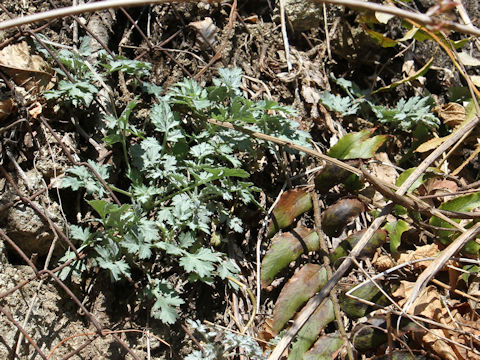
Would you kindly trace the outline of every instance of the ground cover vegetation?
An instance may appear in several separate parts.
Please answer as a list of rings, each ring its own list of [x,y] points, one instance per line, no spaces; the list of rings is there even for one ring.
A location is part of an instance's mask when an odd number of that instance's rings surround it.
[[[36,32],[34,22],[5,32],[0,49],[2,138],[0,215],[4,293],[0,295],[2,336],[2,354],[10,358],[55,358],[290,359],[428,359],[473,359],[479,357],[478,298],[479,212],[477,123],[480,52],[477,29],[480,12],[477,2],[384,2],[391,10],[406,7],[411,14],[425,14],[428,19],[390,15],[375,6],[352,11],[342,6],[302,2],[232,2],[203,4],[174,3],[67,16]],[[8,0],[2,7],[2,22],[27,10]],[[29,295],[25,301],[17,299],[18,289]],[[43,5],[34,4],[35,10],[46,10]],[[475,25],[460,27],[471,19]]]

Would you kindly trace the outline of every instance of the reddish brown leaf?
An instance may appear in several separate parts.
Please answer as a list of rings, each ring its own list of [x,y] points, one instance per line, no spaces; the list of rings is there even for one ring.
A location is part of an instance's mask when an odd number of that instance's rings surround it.
[[[319,172],[314,181],[315,183],[315,189],[322,194],[326,193],[334,186],[344,182],[352,173],[344,169],[332,164],[327,163]],[[357,167],[361,161],[357,160],[350,160],[344,162],[349,165]]]
[[[340,235],[345,227],[356,217],[362,212],[364,211],[364,207],[363,203],[356,199],[342,199],[327,208],[322,215],[322,229],[327,236],[335,237]]]
[[[267,232],[268,237],[272,236],[281,229],[288,227],[292,224],[296,217],[311,209],[312,205],[311,195],[304,189],[293,189],[285,192],[281,197],[272,214],[272,219],[269,224]]]
[[[323,287],[327,281],[327,273],[325,267],[315,264],[307,264],[294,274],[283,288],[276,302],[273,312],[273,316],[272,329],[277,333],[281,331],[285,325],[295,314],[299,307]]]
[[[319,249],[319,245],[318,236],[316,232],[306,228],[300,227],[290,232],[279,234],[275,236],[270,247],[262,261],[261,270],[261,275],[260,273],[262,287],[267,287],[273,280],[277,273],[289,265],[290,262],[298,258],[302,253]]]

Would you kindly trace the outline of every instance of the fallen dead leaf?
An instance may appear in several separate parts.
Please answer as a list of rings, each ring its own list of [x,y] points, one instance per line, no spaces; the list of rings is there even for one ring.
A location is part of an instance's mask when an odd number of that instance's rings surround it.
[[[421,246],[417,248],[417,249],[413,251],[409,251],[401,254],[397,262],[400,264],[414,261],[419,260],[430,257],[435,257],[440,251],[436,244],[428,244],[430,245]],[[430,263],[430,261],[420,261],[412,264],[413,268],[419,270],[424,270]]]
[[[399,258],[395,261],[391,256],[387,255],[381,255],[372,263],[378,271],[384,271],[397,265],[408,263],[430,257],[434,257],[438,254],[440,250],[436,244],[432,244],[428,245],[422,246],[413,251],[408,251],[400,254]],[[416,262],[411,265],[413,269],[423,271],[431,262],[429,260]]]
[[[31,116],[35,119],[40,115],[42,114],[42,105],[37,101],[29,108],[29,112],[30,116]]]
[[[458,57],[461,63],[466,66],[480,66],[480,60],[472,56],[465,52],[460,52],[459,54],[458,52]]]
[[[453,129],[460,125],[465,120],[466,116],[466,112],[465,108],[461,105],[456,103],[449,103],[434,107],[432,111],[437,114],[438,117],[442,119],[444,123]]]
[[[432,178],[427,180],[424,186],[427,192],[427,194],[446,193],[446,192],[453,193],[457,191],[458,190],[458,186],[456,182],[446,179]]]
[[[394,260],[391,256],[387,255],[379,255],[373,262],[372,260],[372,264],[375,268],[376,269],[381,272],[385,271],[395,266],[396,264]]]
[[[15,106],[13,99],[9,98],[8,99],[0,100],[0,120],[2,120],[6,118],[12,113]]]
[[[197,41],[200,46],[205,47],[209,46],[213,47],[216,43],[216,34],[218,29],[210,17],[206,17],[206,18],[200,21],[193,22],[189,23],[189,26],[195,29],[197,33]]]
[[[478,336],[480,332],[477,328],[476,322],[466,317],[473,311],[459,311],[464,303],[454,300],[448,301],[448,309],[445,301],[437,290],[436,286],[427,286],[415,300],[408,313],[419,316],[422,316],[451,328],[431,328],[427,333],[415,333],[413,337],[426,350],[445,360],[453,360],[480,359],[480,356],[468,349],[473,345],[470,334]],[[415,282],[401,281],[400,287],[391,295],[401,298],[397,302],[402,307],[410,296]],[[462,329],[460,324],[470,324]],[[454,344],[454,342],[464,345],[465,347]],[[458,329],[465,331],[454,331]],[[451,340],[452,341],[445,340],[444,338]]]
[[[408,78],[408,76],[412,76],[416,72],[414,63],[415,64],[414,60],[408,60],[404,62],[402,66],[402,71]]]
[[[1,70],[11,77],[15,84],[24,88],[28,91],[36,87],[47,88],[52,77],[49,73],[50,69],[47,63],[38,55],[32,55],[26,42],[22,42],[20,43],[7,46],[0,51],[0,66]]]
[[[473,84],[477,86],[480,86],[480,76],[478,75],[474,75],[470,76],[470,78]]]
[[[387,153],[383,152],[379,152],[374,154],[375,159],[382,163],[372,163],[369,167],[376,175],[376,177],[385,182],[394,185],[399,175],[397,171],[392,163],[389,158]]]

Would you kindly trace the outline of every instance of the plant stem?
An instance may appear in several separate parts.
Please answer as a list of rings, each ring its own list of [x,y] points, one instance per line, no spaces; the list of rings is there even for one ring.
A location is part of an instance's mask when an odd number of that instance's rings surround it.
[[[133,198],[133,194],[129,192],[122,189],[118,188],[113,185],[109,185],[110,189],[124,195],[129,197],[132,198]]]

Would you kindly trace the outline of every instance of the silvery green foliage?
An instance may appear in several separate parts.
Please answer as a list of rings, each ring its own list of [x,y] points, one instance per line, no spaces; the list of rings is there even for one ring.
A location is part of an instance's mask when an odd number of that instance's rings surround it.
[[[91,105],[94,98],[98,92],[102,81],[110,74],[120,71],[125,74],[132,76],[134,80],[137,78],[149,75],[152,68],[151,64],[139,61],[127,59],[121,56],[113,56],[106,54],[105,50],[99,51],[93,54],[90,45],[90,37],[83,37],[78,50],[72,51],[66,49],[62,49],[56,53],[56,57],[69,73],[69,78],[60,67],[54,69],[60,79],[56,88],[46,91],[43,96],[47,99],[60,99],[76,108],[83,106],[87,108]],[[46,58],[50,58],[50,53],[43,48],[40,44],[36,43],[37,48]],[[98,57],[99,61],[90,61],[94,54]]]
[[[135,112],[140,96],[129,102],[118,116],[105,116],[107,134],[103,139],[106,146],[117,146],[122,149],[125,174],[121,174],[129,184],[128,190],[117,190],[131,199],[118,206],[107,199],[107,190],[85,167],[73,167],[62,180],[62,187],[69,187],[76,191],[84,188],[98,225],[92,233],[87,225],[82,232],[80,227],[72,228],[72,235],[90,255],[89,263],[106,271],[114,282],[143,274],[141,280],[143,288],[139,295],[150,305],[151,316],[171,325],[178,318],[178,307],[184,303],[183,288],[163,278],[162,267],[170,267],[182,282],[201,281],[211,285],[216,279],[227,279],[238,271],[234,263],[219,249],[211,247],[210,243],[221,244],[223,236],[233,232],[240,233],[244,231],[244,224],[231,210],[233,204],[258,204],[254,195],[261,190],[249,181],[249,173],[243,161],[254,160],[255,152],[261,148],[275,155],[275,148],[269,144],[257,142],[249,136],[236,131],[220,128],[205,121],[210,118],[233,123],[310,147],[309,135],[298,129],[299,124],[289,118],[295,115],[293,110],[268,100],[253,102],[241,96],[242,72],[238,69],[222,69],[211,87],[202,87],[197,82],[187,79],[175,85],[164,95],[160,95],[158,86],[144,83],[141,88],[148,94],[155,96],[156,102],[151,106],[148,125],[148,137],[135,123]],[[103,61],[110,61],[106,74],[116,71],[129,71],[137,75],[146,73],[151,67],[122,59],[115,59],[104,56]],[[248,338],[231,338],[225,335],[225,346],[238,347],[241,339],[243,347],[249,347]],[[108,180],[108,167],[92,163],[103,179]],[[86,269],[81,263],[75,262],[70,269],[78,275]],[[73,258],[69,251],[62,260],[66,261]],[[68,276],[68,271],[63,271],[62,278]]]
[[[200,336],[202,341],[203,352],[200,350],[195,350],[184,359],[187,360],[215,360],[232,359],[239,354],[239,349],[242,348],[242,354],[249,359],[256,360],[260,360],[267,359],[267,354],[264,354],[263,351],[256,341],[251,336],[242,335],[227,331],[223,332],[219,332],[204,325],[199,321],[187,320],[188,323],[193,330],[195,330],[195,334]]]
[[[421,123],[430,129],[436,129],[440,124],[439,120],[431,111],[433,100],[429,97],[420,98],[416,96],[406,100],[402,98],[397,104],[395,108],[389,109],[383,106],[377,106],[370,104],[372,110],[380,123],[405,131],[412,130]]]
[[[361,111],[365,108],[370,109],[378,122],[389,127],[393,130],[410,131],[414,130],[419,126],[424,126],[430,130],[439,128],[440,120],[432,113],[433,99],[429,96],[423,98],[416,96],[406,100],[402,98],[395,107],[391,108],[381,105],[377,105],[372,101],[367,99],[368,92],[360,89],[352,82],[341,78],[332,80],[346,92],[348,96],[344,97],[339,96],[326,91],[320,94],[320,102],[328,109],[339,113],[343,116],[352,115],[367,115]]]

